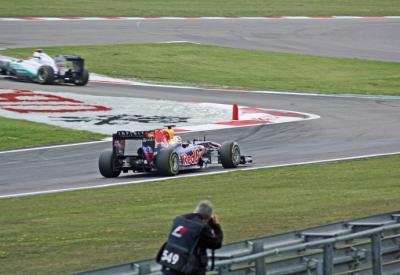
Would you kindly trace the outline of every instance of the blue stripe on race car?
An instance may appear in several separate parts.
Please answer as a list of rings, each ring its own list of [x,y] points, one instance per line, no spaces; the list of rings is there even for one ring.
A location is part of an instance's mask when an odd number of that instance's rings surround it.
[[[19,64],[9,64],[9,67],[12,69],[16,70],[17,74],[24,75],[31,77],[37,77],[37,72],[33,71],[34,70],[29,70],[20,66]]]

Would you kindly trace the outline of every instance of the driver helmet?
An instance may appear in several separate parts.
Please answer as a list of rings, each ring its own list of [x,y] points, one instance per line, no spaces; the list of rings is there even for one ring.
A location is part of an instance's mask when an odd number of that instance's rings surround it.
[[[38,49],[33,53],[33,57],[36,61],[40,61],[42,56],[42,51],[43,53],[42,49]]]
[[[181,143],[182,143],[182,138],[179,136],[175,136],[175,138],[176,142]]]
[[[167,128],[166,131],[168,132],[170,139],[173,139],[174,137],[174,130],[170,128]]]

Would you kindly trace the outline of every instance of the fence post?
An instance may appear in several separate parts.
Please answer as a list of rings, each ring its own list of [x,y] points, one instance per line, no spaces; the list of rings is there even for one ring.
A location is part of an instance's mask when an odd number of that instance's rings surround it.
[[[266,274],[265,261],[265,257],[261,257],[261,258],[256,259],[255,264],[256,274],[259,275],[264,275]],[[255,242],[253,245],[253,253],[256,253],[264,251],[264,245],[262,241],[258,241],[260,242]]]
[[[325,245],[324,244],[323,253],[323,274],[326,275],[331,275],[333,274],[333,270],[334,262],[333,264],[334,252],[334,244],[330,243]]]
[[[380,233],[376,233],[371,236],[371,247],[372,263],[372,267],[373,275],[379,275],[383,274],[382,263],[382,257],[381,248],[382,244],[381,235]]]

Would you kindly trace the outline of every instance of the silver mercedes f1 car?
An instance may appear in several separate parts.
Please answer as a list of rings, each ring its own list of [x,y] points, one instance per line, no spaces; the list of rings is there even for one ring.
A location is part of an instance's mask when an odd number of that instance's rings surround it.
[[[84,59],[79,56],[69,55],[59,55],[51,57],[41,50],[38,50],[34,52],[32,57],[27,59],[17,59],[0,56],[0,74],[6,75],[14,78],[18,80],[36,82],[42,84],[67,83],[71,83],[79,86],[83,86],[87,84],[89,79],[89,73],[84,64]]]

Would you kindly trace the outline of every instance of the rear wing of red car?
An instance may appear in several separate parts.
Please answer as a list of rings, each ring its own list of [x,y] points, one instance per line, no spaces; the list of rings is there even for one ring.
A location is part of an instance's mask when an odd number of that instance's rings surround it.
[[[112,135],[113,152],[115,156],[120,157],[131,156],[136,155],[136,149],[143,147],[151,147],[153,150],[155,146],[154,131],[116,131],[118,132]],[[129,144],[129,140],[138,141],[133,148]]]
[[[151,138],[149,134],[149,131],[117,131],[117,133],[113,134],[113,139],[125,140],[127,139],[136,140],[140,140],[147,139]]]

